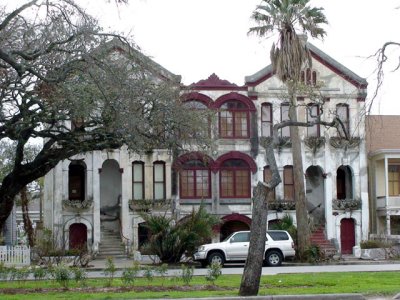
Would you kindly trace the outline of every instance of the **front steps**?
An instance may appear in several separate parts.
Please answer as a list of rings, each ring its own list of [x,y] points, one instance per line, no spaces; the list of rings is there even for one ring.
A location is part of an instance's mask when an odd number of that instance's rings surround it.
[[[326,239],[325,234],[325,226],[321,226],[311,234],[311,243],[319,246],[321,251],[324,255],[326,257],[332,257],[337,254],[337,251],[332,242]]]
[[[99,247],[99,252],[95,259],[106,259],[107,257],[118,258],[126,258],[127,256],[125,250],[125,245],[122,243],[119,232],[116,232],[112,230],[101,227],[101,241]]]

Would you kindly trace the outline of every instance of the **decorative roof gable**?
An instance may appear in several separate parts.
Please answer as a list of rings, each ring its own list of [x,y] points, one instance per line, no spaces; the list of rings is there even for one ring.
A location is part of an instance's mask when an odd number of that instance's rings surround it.
[[[220,79],[215,73],[212,73],[207,79],[201,80],[196,83],[192,83],[190,86],[191,89],[199,90],[203,89],[216,90],[246,90],[246,88],[245,87],[241,87],[235,84],[230,82],[227,80]]]
[[[318,61],[338,75],[358,88],[363,89],[367,88],[368,83],[365,79],[359,76],[337,61],[322,51],[311,43],[307,42],[307,46],[310,51],[313,58]],[[255,86],[273,76],[273,70],[272,65],[268,65],[268,66],[264,68],[252,75],[245,77],[246,85],[251,86]]]

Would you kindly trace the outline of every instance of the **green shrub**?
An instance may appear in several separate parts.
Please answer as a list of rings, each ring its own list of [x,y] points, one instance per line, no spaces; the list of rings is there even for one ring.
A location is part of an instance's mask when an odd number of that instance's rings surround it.
[[[61,264],[53,268],[53,274],[54,278],[58,284],[59,283],[63,288],[68,288],[69,283],[71,279],[71,272],[68,267],[63,264]]]
[[[116,267],[115,265],[112,257],[107,257],[106,262],[106,266],[103,273],[108,279],[107,285],[110,286],[112,286],[112,284],[116,271]]]
[[[165,278],[167,274],[168,268],[168,264],[162,264],[156,268],[155,271],[161,278],[162,280],[162,285],[164,285]]]
[[[17,269],[15,266],[11,266],[13,267],[9,267],[8,270],[9,280],[12,281],[16,279],[18,270]]]
[[[32,272],[35,280],[42,280],[46,277],[47,273],[47,270],[45,268],[39,267],[35,267]]]
[[[222,273],[221,268],[221,264],[217,262],[212,262],[209,266],[207,271],[206,280],[211,282],[214,286],[215,284],[215,282]]]
[[[365,249],[382,248],[389,248],[393,245],[391,243],[383,241],[377,240],[364,240],[366,241],[361,241],[360,246],[361,249]]]
[[[165,263],[175,263],[180,261],[182,255],[189,257],[194,253],[199,245],[203,244],[209,240],[213,234],[213,226],[218,224],[219,220],[214,216],[208,213],[202,204],[198,210],[194,210],[188,215],[181,219],[177,219],[166,215],[140,214],[145,221],[145,225],[151,234],[149,241],[143,248],[146,253],[156,255]]]
[[[146,266],[143,270],[143,276],[146,278],[148,282],[151,282],[153,280],[154,276],[154,271],[152,267],[150,266]]]
[[[86,286],[87,274],[86,270],[82,268],[77,267],[73,267],[75,268],[72,268],[72,272],[74,276],[74,279],[76,283],[82,286]]]
[[[136,279],[141,269],[140,265],[138,262],[134,262],[132,266],[128,268],[125,268],[122,273],[122,278],[121,278],[124,283],[128,285],[132,285],[133,286]]]
[[[6,267],[2,261],[0,264],[0,280],[7,280],[8,278],[9,272],[9,268],[7,266]]]
[[[184,283],[185,285],[189,285],[193,277],[194,267],[192,266],[188,267],[190,266],[184,265],[182,263],[181,268],[181,279]]]
[[[30,267],[24,266],[24,267],[16,269],[15,270],[15,278],[19,283],[24,282],[26,281],[29,276],[31,272]]]
[[[323,253],[318,245],[314,244],[312,244],[306,249],[305,254],[305,260],[308,262],[312,263],[316,263],[322,260],[323,260],[324,256]]]

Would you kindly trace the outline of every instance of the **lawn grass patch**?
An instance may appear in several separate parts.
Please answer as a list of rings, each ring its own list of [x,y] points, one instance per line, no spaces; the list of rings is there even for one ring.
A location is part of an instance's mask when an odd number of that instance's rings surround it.
[[[71,281],[68,289],[62,289],[58,283],[50,280],[36,281],[26,281],[21,290],[21,285],[17,282],[0,282],[0,298],[5,300],[24,299],[34,300],[57,299],[126,299],[177,298],[223,296],[227,297],[237,296],[242,275],[221,275],[213,286],[202,276],[194,276],[189,285],[185,285],[179,278],[173,277],[161,278],[156,276],[151,282],[144,278],[136,278],[134,287],[127,285],[119,278],[114,279],[112,288],[107,288],[108,279],[87,279],[87,288],[80,288],[76,281]],[[261,278],[259,295],[320,294],[345,293],[361,293],[365,295],[394,295],[400,292],[399,280],[400,272],[348,272],[344,273],[322,273],[265,275]],[[5,293],[11,289],[14,289],[15,294]]]

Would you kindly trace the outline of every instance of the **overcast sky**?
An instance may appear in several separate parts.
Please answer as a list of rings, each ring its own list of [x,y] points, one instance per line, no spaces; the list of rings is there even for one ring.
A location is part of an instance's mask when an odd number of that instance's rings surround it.
[[[121,31],[131,34],[144,53],[172,72],[182,76],[183,84],[189,84],[206,78],[214,72],[221,78],[240,85],[244,84],[244,77],[252,74],[270,64],[269,51],[274,38],[266,40],[253,35],[247,36],[248,29],[252,24],[250,17],[252,12],[261,0],[130,0],[128,5],[116,6],[114,0],[77,0],[77,2],[88,8],[89,12],[99,18],[105,29]],[[369,83],[369,96],[375,87],[374,72],[376,65],[375,58],[369,58],[386,40],[400,41],[398,33],[400,26],[400,0],[311,0],[312,5],[324,7],[329,24],[326,28],[327,34],[324,41],[314,40],[309,41],[357,74],[367,79]],[[400,72],[392,73],[393,63],[385,78],[385,82],[372,113],[379,114],[400,114],[400,100],[398,94],[400,83]],[[397,62],[399,52],[392,52],[393,57]],[[10,2],[14,0],[1,0]]]

